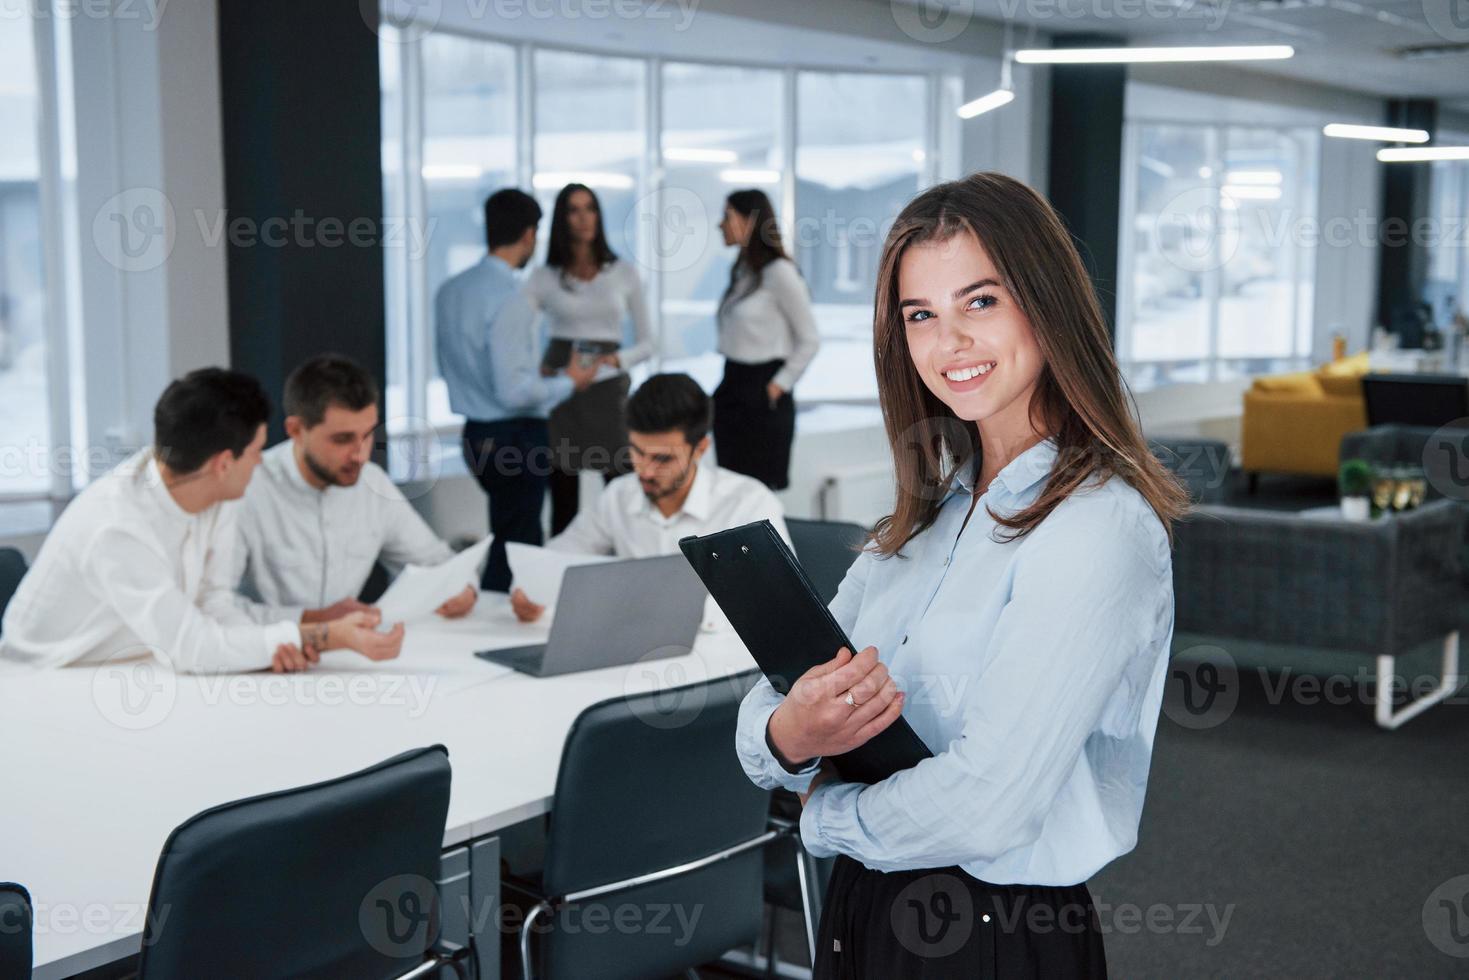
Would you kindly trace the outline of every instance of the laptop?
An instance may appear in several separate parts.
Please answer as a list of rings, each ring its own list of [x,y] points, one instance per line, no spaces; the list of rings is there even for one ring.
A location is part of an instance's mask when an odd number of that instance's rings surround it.
[[[708,591],[680,553],[667,556],[571,566],[565,571],[547,643],[475,652],[475,656],[538,678],[689,654],[702,621]]]

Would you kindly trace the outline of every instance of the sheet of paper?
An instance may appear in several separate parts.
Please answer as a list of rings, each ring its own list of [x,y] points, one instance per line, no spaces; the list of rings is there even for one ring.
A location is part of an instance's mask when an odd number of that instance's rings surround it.
[[[522,589],[533,602],[549,606],[556,604],[566,569],[575,565],[617,560],[608,556],[562,552],[524,544],[512,542],[506,544],[507,557],[512,573],[512,587]]]
[[[462,591],[466,585],[478,586],[481,570],[492,539],[488,537],[437,566],[406,566],[394,580],[376,604],[382,614],[382,627],[387,628],[398,622],[409,623],[432,615],[439,606]]]

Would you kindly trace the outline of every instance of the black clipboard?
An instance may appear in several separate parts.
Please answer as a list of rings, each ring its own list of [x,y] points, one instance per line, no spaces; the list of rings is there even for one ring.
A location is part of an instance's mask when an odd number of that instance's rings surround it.
[[[789,547],[767,519],[703,536],[681,538],[678,546],[734,628],[776,691],[783,695],[810,668],[831,658],[841,646],[857,652],[816,592]],[[933,754],[902,717],[866,744],[830,760],[845,781],[872,784],[916,764]]]

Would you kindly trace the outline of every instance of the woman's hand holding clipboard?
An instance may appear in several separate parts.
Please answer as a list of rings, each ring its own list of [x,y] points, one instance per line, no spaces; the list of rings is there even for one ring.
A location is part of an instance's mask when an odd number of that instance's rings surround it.
[[[799,732],[770,732],[788,745],[830,761],[843,780],[873,784],[930,756],[930,751],[901,717],[902,701],[872,647],[852,655],[853,645],[817,595],[796,559],[769,521],[764,520],[704,536],[683,538],[679,547],[720,607],[775,690],[792,702],[771,725],[799,727]]]

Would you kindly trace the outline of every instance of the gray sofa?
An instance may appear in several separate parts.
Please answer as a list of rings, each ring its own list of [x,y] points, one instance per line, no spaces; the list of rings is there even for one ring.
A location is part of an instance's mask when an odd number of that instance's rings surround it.
[[[1467,607],[1460,554],[1469,509],[1442,499],[1407,513],[1364,522],[1304,517],[1294,513],[1202,504],[1177,526],[1174,556],[1175,632],[1334,652],[1333,656],[1375,664],[1378,684],[1376,720],[1383,728],[1394,728],[1457,690],[1458,631]],[[1442,680],[1438,688],[1396,711],[1389,698],[1398,656],[1432,640],[1442,640]]]

